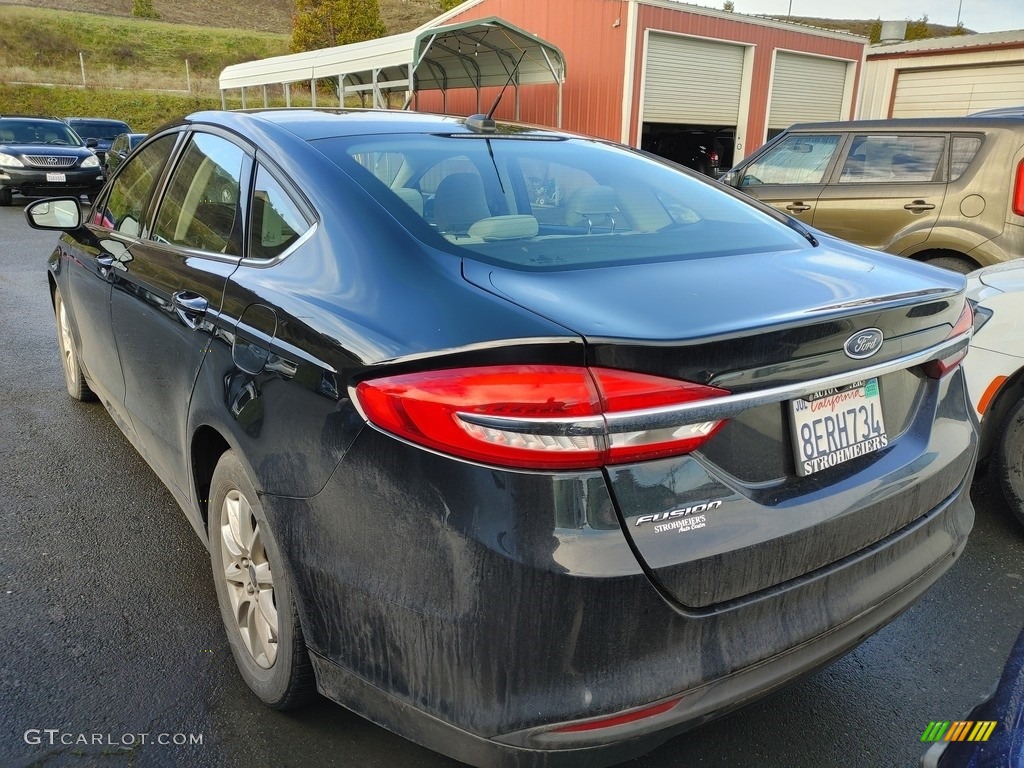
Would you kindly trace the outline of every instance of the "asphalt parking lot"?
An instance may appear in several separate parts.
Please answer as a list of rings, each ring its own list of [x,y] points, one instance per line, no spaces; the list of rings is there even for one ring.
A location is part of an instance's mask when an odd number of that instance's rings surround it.
[[[328,703],[285,714],[267,710],[252,696],[236,673],[220,623],[206,553],[172,499],[99,405],[73,403],[65,394],[45,277],[45,261],[57,238],[28,228],[18,207],[0,210],[0,505],[0,641],[6,650],[0,662],[0,766],[388,766],[438,768],[457,764],[418,747]],[[1012,519],[991,476],[975,482],[976,526],[962,560],[913,608],[837,663],[771,697],[679,738],[629,765],[638,768],[678,766],[883,767],[914,765],[923,750],[919,737],[930,720],[957,719],[991,688],[1024,621],[1024,533]]]

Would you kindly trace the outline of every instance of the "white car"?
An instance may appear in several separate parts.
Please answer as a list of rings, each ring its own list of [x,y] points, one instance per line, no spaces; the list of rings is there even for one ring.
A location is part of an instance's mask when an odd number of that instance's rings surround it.
[[[991,470],[996,472],[1004,494],[1014,515],[1024,525],[1024,258],[977,270],[968,276],[968,296],[975,308],[975,325],[971,348],[964,365],[971,402],[981,422],[981,460],[988,460]]]

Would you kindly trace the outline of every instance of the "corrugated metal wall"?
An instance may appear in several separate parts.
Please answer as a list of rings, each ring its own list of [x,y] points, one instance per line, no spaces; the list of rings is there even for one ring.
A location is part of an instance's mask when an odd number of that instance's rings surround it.
[[[1024,45],[1018,44],[999,47],[981,46],[974,49],[964,45],[958,50],[886,52],[884,48],[870,51],[867,59],[864,89],[858,117],[865,119],[885,118],[926,112],[934,116],[959,116],[990,107],[1021,105],[1024,101],[1024,90],[1019,79],[1015,79],[1018,67],[1024,65]],[[924,86],[923,92],[913,86]],[[940,70],[943,76],[935,76]]]
[[[729,18],[688,12],[680,8],[641,4],[638,15],[636,49],[637,53],[630,124],[631,141],[636,142],[640,128],[640,93],[644,75],[643,66],[644,35],[647,29],[674,32],[694,36],[755,45],[751,80],[749,110],[746,126],[737,126],[738,157],[748,154],[763,143],[766,133],[766,118],[771,79],[772,51],[778,48],[858,61],[855,79],[859,79],[860,64],[864,51],[864,43],[834,37],[805,33],[794,27],[787,29],[744,21],[744,17]],[[856,96],[855,88],[845,117],[852,117]]]
[[[558,0],[554,3],[535,0],[487,0],[450,19],[451,23],[496,16],[541,37],[560,48],[566,60],[567,79],[563,89],[563,129],[617,140],[620,135],[628,3],[623,0]],[[557,92],[555,86],[530,86],[522,88],[520,118],[523,122],[554,126],[556,122]],[[447,111],[454,114],[471,114],[477,110],[475,91],[451,91],[448,98]],[[417,108],[424,111],[443,111],[440,93],[424,93],[418,99]],[[496,114],[503,119],[513,119],[513,92],[508,90]],[[498,89],[484,89],[481,100],[483,111],[489,109]]]

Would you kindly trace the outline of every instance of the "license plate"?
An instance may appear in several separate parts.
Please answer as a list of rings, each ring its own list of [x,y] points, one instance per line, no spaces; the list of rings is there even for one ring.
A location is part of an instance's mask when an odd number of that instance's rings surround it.
[[[46,172],[46,178],[47,182],[66,182],[66,173]]]
[[[881,449],[887,446],[888,442],[884,424],[877,378],[842,387],[815,393],[807,398],[791,400],[791,410],[797,475],[806,476]]]

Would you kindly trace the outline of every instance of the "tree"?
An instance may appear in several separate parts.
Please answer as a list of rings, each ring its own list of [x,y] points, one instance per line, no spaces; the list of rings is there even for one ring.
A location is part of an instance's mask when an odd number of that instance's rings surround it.
[[[726,0],[723,4],[723,10],[730,13],[735,11],[735,6],[733,0]]]
[[[931,31],[928,22],[928,17],[925,13],[919,20],[913,21],[908,21],[905,38],[907,40],[917,40],[930,38],[934,36]]]
[[[438,5],[441,11],[445,12],[452,9],[461,4],[464,0],[439,0]]]
[[[878,44],[881,38],[881,33],[882,23],[880,18],[878,18],[872,22],[869,29],[869,40],[871,44]]]
[[[296,11],[293,21],[291,49],[296,52],[312,50],[359,42],[384,36],[387,31],[380,16],[378,0],[297,0]]]
[[[131,13],[133,17],[153,19],[159,19],[159,15],[153,6],[153,0],[133,0],[132,9]]]

